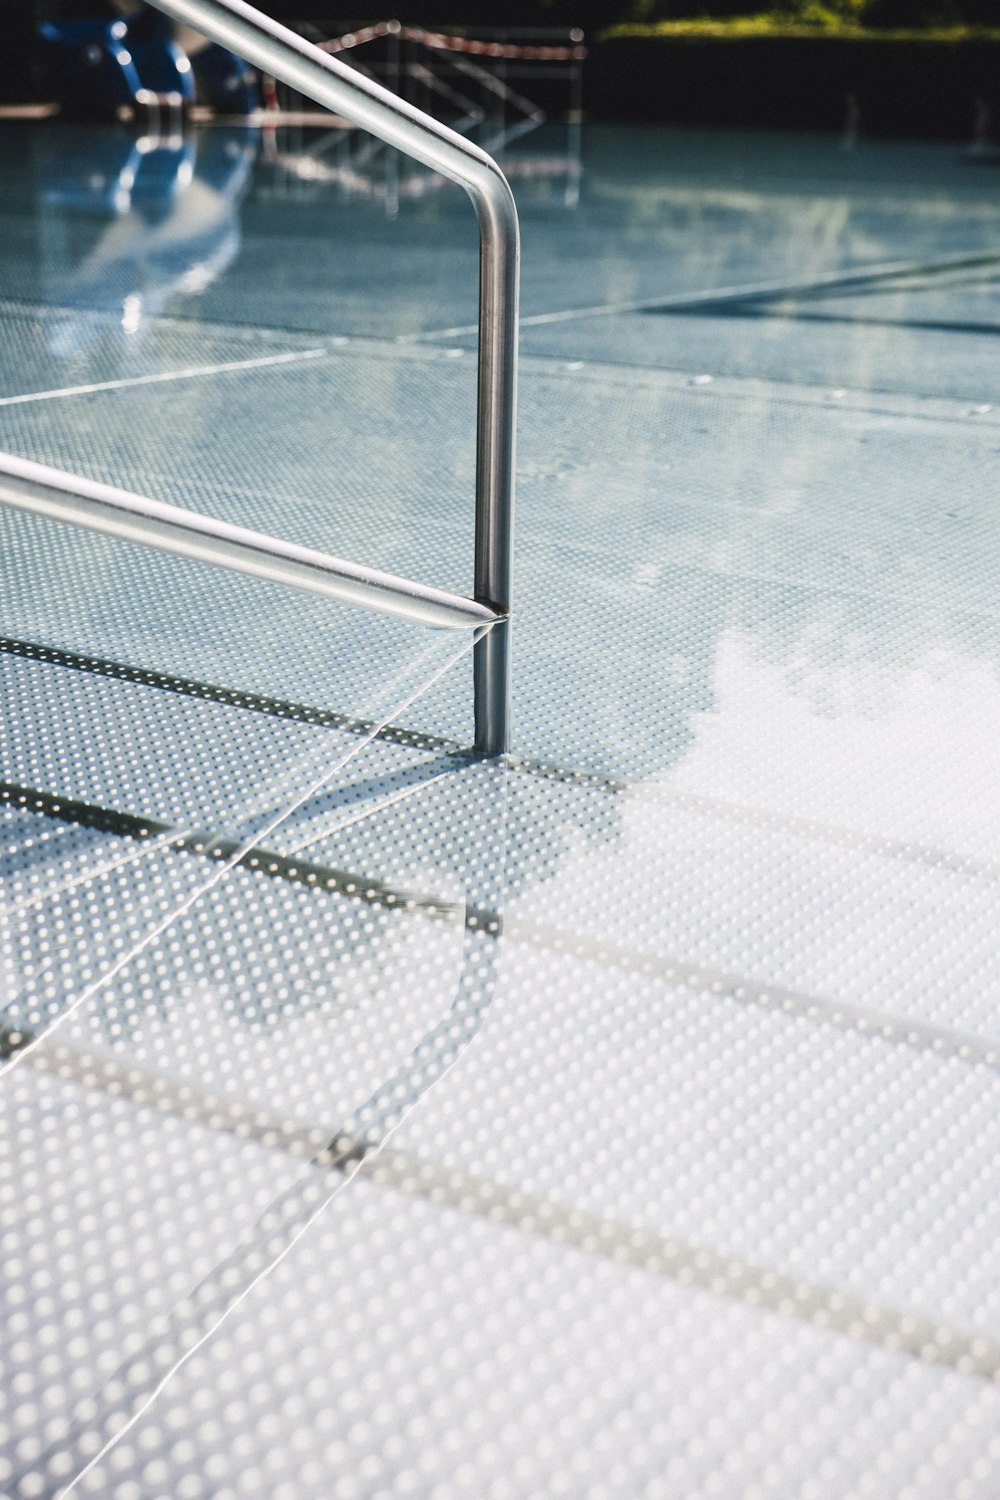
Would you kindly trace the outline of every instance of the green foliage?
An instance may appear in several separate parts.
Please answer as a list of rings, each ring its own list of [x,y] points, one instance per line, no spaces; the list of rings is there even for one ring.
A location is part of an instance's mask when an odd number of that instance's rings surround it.
[[[1000,28],[1000,0],[780,0],[765,11],[756,0],[625,0],[624,14],[620,18],[625,25],[654,27],[659,31],[672,31],[677,23],[697,23],[697,30],[714,30],[718,25],[738,34],[762,34],[799,27],[825,31],[848,32],[863,29],[915,32],[975,28]]]
[[[625,20],[643,23],[693,19],[712,20],[760,15],[760,5],[748,0],[633,0]],[[824,25],[858,20],[867,0],[786,0],[769,13],[789,22]]]
[[[1000,0],[433,0],[393,0],[387,11],[405,21],[423,21],[431,10],[436,23],[470,26],[579,25],[592,39],[613,29],[616,34],[677,34],[670,28],[692,28],[694,34],[714,34],[713,28],[726,28],[727,34],[752,36],[801,29],[809,33],[852,35],[869,30],[935,34],[958,33],[964,28],[1000,28]],[[311,9],[332,9],[333,0],[257,0],[271,11],[299,15]],[[12,1],[0,0],[1,9]]]
[[[387,11],[405,21],[424,21],[430,11],[435,23],[477,26],[578,25],[592,38],[613,27],[618,35],[624,25],[636,36],[640,27],[662,29],[681,24],[699,27],[724,26],[739,34],[754,35],[801,27],[810,32],[853,34],[856,29],[915,32],[968,28],[1000,28],[1000,0],[432,0],[393,0]],[[334,11],[333,0],[257,0],[269,11],[299,15],[312,10]],[[0,11],[12,2],[0,0]]]

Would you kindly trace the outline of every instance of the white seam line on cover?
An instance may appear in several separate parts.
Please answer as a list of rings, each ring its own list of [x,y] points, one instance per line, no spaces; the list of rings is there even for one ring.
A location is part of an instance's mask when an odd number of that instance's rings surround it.
[[[537,326],[573,320],[648,310],[668,312],[672,310],[724,302],[739,302],[745,299],[807,296],[811,293],[861,287],[872,281],[893,280],[997,262],[995,253],[950,257],[940,262],[927,263],[893,262],[863,267],[819,277],[807,282],[764,282],[694,290],[672,295],[564,309],[520,317],[519,327]],[[478,325],[462,325],[399,337],[400,343],[463,336],[478,332]]]
[[[323,828],[318,832],[312,832],[300,842],[292,844],[283,854],[297,855],[323,841],[380,813],[425,790],[436,783],[453,774],[453,768],[449,768],[428,779],[379,799],[374,799],[366,806],[327,828]]]
[[[119,955],[109,967],[79,991],[45,1031],[35,1037],[5,1063],[0,1064],[0,1076],[18,1066],[49,1038],[59,1031],[73,1015],[135,959],[167,932],[175,922],[212,890],[260,841],[265,839],[307,802],[319,794],[325,786],[376,738],[378,732],[426,692],[460,660],[482,635],[477,629],[471,641],[464,641],[461,649],[447,660],[428,681],[420,684],[390,710],[329,767],[320,774],[286,806],[271,814],[262,828],[236,843],[236,847],[214,870],[211,876]],[[316,751],[304,758],[316,762]]]
[[[295,362],[325,356],[328,351],[324,346],[301,351],[292,351],[249,359],[188,368],[108,381],[0,397],[0,407],[69,397],[131,387],[207,376],[218,374]]]
[[[275,1197],[227,1255],[167,1317],[175,1320],[184,1303],[203,1303],[214,1282],[224,1289],[240,1256],[259,1260],[259,1245],[273,1239],[274,1229],[264,1232],[269,1220],[277,1220],[282,1233],[288,1232],[284,1245],[253,1274],[221,1309],[209,1313],[202,1324],[202,1332],[186,1344],[180,1356],[144,1390],[129,1416],[90,1457],[65,1485],[50,1493],[53,1500],[64,1500],[139,1421],[171,1379],[214,1335],[217,1330],[290,1253],[337,1193],[350,1181],[368,1156],[379,1153],[412,1107],[453,1068],[479,1031],[493,992],[463,1010],[463,1039],[435,1066],[424,1057],[429,1047],[454,1023],[464,987],[460,980],[457,996],[443,1018],[422,1037],[407,1057],[340,1128],[324,1150],[311,1159],[310,1166],[325,1169],[319,1177],[311,1174]],[[148,1363],[146,1351],[128,1357],[102,1388],[103,1395]],[[462,650],[396,708],[397,714],[430,689],[470,647],[467,641]],[[402,1081],[418,1084],[416,1097],[409,1105],[399,1105],[399,1089]],[[502,839],[497,866],[501,887],[496,893],[498,910],[502,908],[505,848],[505,835]],[[341,1181],[331,1189],[323,1185],[331,1167],[337,1171]],[[506,771],[503,767],[504,806],[500,825],[506,831]],[[370,1113],[374,1118],[365,1131],[355,1130],[356,1123]],[[15,1483],[41,1472],[28,1468]],[[33,1461],[46,1465],[45,1455]]]
[[[170,829],[157,837],[143,842],[124,855],[85,868],[68,877],[64,881],[55,883],[8,907],[0,906],[0,924],[41,906],[56,896],[61,896],[106,876],[116,874],[130,865],[145,858],[148,854],[162,850],[177,842],[179,835],[177,830]]]

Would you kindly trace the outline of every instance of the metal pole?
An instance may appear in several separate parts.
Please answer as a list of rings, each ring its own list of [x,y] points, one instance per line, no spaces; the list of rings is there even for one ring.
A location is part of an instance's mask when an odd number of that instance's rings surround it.
[[[224,568],[436,628],[480,628],[496,620],[495,612],[483,604],[180,508],[143,497],[8,454],[0,453],[0,504]]]
[[[519,234],[515,203],[506,178],[491,157],[456,133],[241,0],[151,0],[157,8],[200,31],[288,85],[464,187],[474,202],[480,233],[480,298],[476,495],[475,598],[492,611],[507,615],[511,607],[514,459],[519,268]],[[510,746],[510,624],[497,624],[475,648],[476,749],[487,756],[504,753]]]

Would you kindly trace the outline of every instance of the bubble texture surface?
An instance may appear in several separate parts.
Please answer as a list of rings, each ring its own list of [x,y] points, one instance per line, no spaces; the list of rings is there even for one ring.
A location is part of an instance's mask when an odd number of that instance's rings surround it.
[[[7,512],[0,516],[0,1496],[20,1500],[991,1500],[1000,1492],[1000,1021],[1000,875],[997,431],[992,359],[998,214],[992,180],[937,147],[588,129],[576,208],[562,191],[568,138],[554,125],[514,146],[526,247],[512,756],[501,765],[472,758],[470,645]],[[450,588],[471,587],[474,361],[466,333],[475,275],[468,205],[427,178],[391,221],[380,202],[319,181],[334,157],[370,186],[356,138],[206,131],[184,149],[155,147],[120,204],[128,135],[20,133],[0,251],[0,324],[7,340],[0,447]],[[830,290],[823,280],[882,264],[871,284]],[[753,300],[747,285],[796,283]]]

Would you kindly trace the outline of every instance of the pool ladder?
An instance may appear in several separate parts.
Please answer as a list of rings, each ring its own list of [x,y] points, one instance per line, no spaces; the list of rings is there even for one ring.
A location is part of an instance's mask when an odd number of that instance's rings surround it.
[[[510,742],[510,634],[519,276],[519,229],[514,199],[503,172],[489,155],[434,119],[241,0],[151,0],[158,9],[191,26],[309,98],[465,188],[473,201],[479,225],[480,257],[474,594],[471,599],[427,586],[7,454],[0,454],[0,502],[29,512],[431,626],[477,631],[473,652],[476,751],[487,757],[506,753]]]

